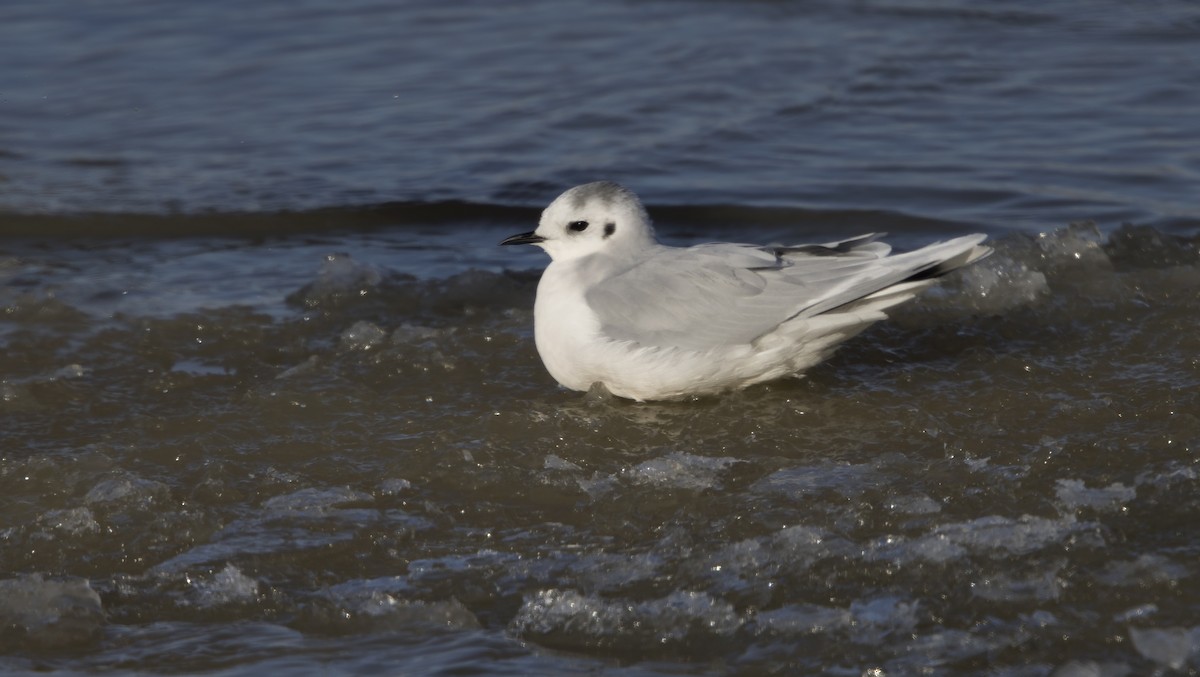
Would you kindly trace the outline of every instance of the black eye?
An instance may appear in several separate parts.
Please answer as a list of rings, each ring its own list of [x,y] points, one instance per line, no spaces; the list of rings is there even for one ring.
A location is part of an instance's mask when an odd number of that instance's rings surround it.
[[[586,221],[579,220],[581,221],[575,221],[568,223],[568,229],[575,232],[581,232],[587,229],[590,224]]]

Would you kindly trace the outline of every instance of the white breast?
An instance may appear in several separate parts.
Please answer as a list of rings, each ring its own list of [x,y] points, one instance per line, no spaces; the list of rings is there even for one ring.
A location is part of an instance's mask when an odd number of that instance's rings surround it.
[[[549,373],[563,386],[576,390],[586,390],[595,382],[603,379],[598,365],[593,364],[593,350],[600,337],[600,322],[588,306],[584,297],[585,286],[577,279],[580,270],[575,266],[552,263],[545,271],[539,283],[535,307],[535,340],[538,351]]]

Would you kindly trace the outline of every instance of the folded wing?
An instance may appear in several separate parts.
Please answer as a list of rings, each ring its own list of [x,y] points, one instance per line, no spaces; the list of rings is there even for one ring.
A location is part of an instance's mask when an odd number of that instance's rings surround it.
[[[607,336],[650,346],[674,346],[695,351],[751,342],[789,320],[826,313],[899,283],[937,276],[985,256],[991,250],[978,244],[986,237],[979,234],[939,243],[911,252],[889,257],[890,247],[869,235],[834,243],[788,247],[762,247],[732,244],[712,244],[683,248],[662,247],[641,264],[597,284],[587,294],[588,303],[598,315]]]

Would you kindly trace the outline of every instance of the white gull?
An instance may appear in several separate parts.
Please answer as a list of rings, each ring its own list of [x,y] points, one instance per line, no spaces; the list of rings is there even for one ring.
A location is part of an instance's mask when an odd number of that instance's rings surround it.
[[[503,245],[535,244],[552,258],[539,283],[535,305],[535,343],[548,372],[564,387],[585,392],[598,383],[616,396],[640,400],[674,399],[722,392],[800,373],[827,358],[839,344],[886,317],[884,310],[910,299],[941,275],[985,257],[992,250],[980,244],[986,235],[968,235],[897,255],[873,234],[832,243],[766,247],[722,242],[682,248],[658,244],[648,214],[635,194],[614,182],[602,181],[578,186],[563,193],[545,209],[536,230],[505,239]]]

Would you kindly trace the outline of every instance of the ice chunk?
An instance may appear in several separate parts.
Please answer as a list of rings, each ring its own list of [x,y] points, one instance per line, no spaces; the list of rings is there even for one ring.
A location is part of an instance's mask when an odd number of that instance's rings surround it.
[[[588,592],[611,592],[641,582],[653,580],[660,572],[665,563],[662,557],[652,553],[630,554],[602,553],[593,553],[580,558],[572,568],[579,581]]]
[[[937,513],[942,510],[941,504],[925,494],[917,494],[915,495],[894,497],[885,504],[886,509],[894,513],[913,515],[924,515]]]
[[[90,505],[101,505],[107,507],[130,507],[137,506],[146,507],[151,503],[169,496],[169,488],[163,483],[138,477],[134,475],[125,475],[100,481],[84,496],[84,502]]]
[[[1113,561],[1096,577],[1099,582],[1115,586],[1142,586],[1157,583],[1168,583],[1177,581],[1190,575],[1189,568],[1159,555],[1144,554],[1132,561]]]
[[[890,536],[877,539],[866,552],[869,559],[883,559],[901,562],[916,560],[943,562],[958,558],[970,552],[997,557],[1005,557],[1011,554],[1028,554],[1090,527],[1091,523],[1077,522],[1071,515],[1057,520],[1026,515],[1016,520],[999,516],[989,516],[966,522],[940,525],[925,535],[911,540],[901,536]]]
[[[401,325],[394,330],[390,338],[391,343],[395,345],[417,344],[435,340],[453,332],[453,328],[442,330],[430,327],[405,323]]]
[[[463,630],[480,628],[480,622],[469,609],[456,600],[442,601],[421,601],[405,599],[405,595],[411,592],[412,587],[406,577],[394,576],[362,580],[352,580],[329,587],[322,595],[329,604],[313,610],[314,621],[328,625],[330,630],[345,632],[348,624],[352,630],[374,632],[421,628],[449,628]]]
[[[935,531],[934,536],[943,536],[974,550],[987,550],[1002,551],[1006,554],[1027,554],[1059,541],[1083,527],[1073,519],[1056,520],[1025,515],[1015,520],[997,516],[985,517],[967,522],[940,526]]]
[[[0,381],[0,402],[11,405],[23,405],[30,408],[35,408],[36,405],[28,388],[21,384],[11,383],[7,381]],[[14,406],[11,409],[15,409],[18,407]]]
[[[1052,673],[1052,677],[1124,677],[1132,672],[1130,666],[1119,663],[1100,663],[1093,661],[1070,661],[1057,669]]]
[[[379,489],[380,493],[384,495],[395,495],[406,492],[412,489],[412,483],[406,479],[398,478],[389,478],[380,482]]]
[[[581,470],[580,466],[572,462],[566,460],[556,455],[552,454],[546,456],[544,460],[544,468],[548,470],[555,470],[576,471]]]
[[[343,332],[340,337],[340,345],[343,350],[350,351],[366,351],[381,346],[387,337],[387,332],[374,323],[365,320],[357,322]]]
[[[929,633],[921,633],[907,643],[907,650],[912,654],[923,656],[928,663],[945,663],[982,655],[990,651],[1005,648],[1011,640],[1009,637],[985,636],[962,630],[946,629]]]
[[[1114,618],[1117,622],[1126,623],[1133,620],[1145,619],[1157,613],[1159,609],[1157,605],[1153,603],[1147,603],[1129,609],[1114,616]]]
[[[911,634],[918,621],[917,615],[918,603],[914,601],[906,601],[896,596],[884,596],[872,599],[856,601],[851,604],[850,612],[854,619],[855,632],[853,639],[860,643],[879,643],[886,635],[898,635]]]
[[[409,562],[408,567],[409,580],[416,585],[430,586],[458,575],[497,569],[502,567],[511,566],[520,559],[520,555],[492,550],[485,548],[471,554],[455,554],[429,559],[416,559]]]
[[[785,527],[773,536],[772,540],[778,548],[792,552],[810,550],[828,541],[828,533],[823,529],[801,525]]]
[[[547,589],[528,596],[510,626],[516,633],[528,635],[565,635],[582,644],[597,640],[641,641],[649,645],[682,640],[693,635],[731,636],[745,622],[730,604],[701,592],[675,591],[666,597],[645,602],[613,601],[592,596],[586,596],[571,590]]]
[[[718,484],[718,477],[720,473],[735,463],[737,459],[729,457],[705,457],[679,452],[674,452],[665,456],[647,461],[623,471],[624,475],[638,484],[648,484],[656,487],[698,490],[710,488]]]
[[[247,576],[231,563],[227,563],[224,569],[208,580],[203,580],[192,583],[197,595],[197,606],[204,607],[211,607],[234,603],[252,601],[257,598],[259,586],[256,580]]]
[[[1093,221],[1071,223],[1067,228],[1048,233],[1039,234],[1037,244],[1048,266],[1054,268],[1069,266],[1080,264],[1092,267],[1111,268],[1110,261],[1102,246],[1104,238]]]
[[[44,378],[48,381],[54,381],[80,378],[88,374],[90,370],[79,364],[74,363],[67,365],[47,374]]]
[[[593,500],[600,498],[612,490],[616,485],[616,481],[613,476],[596,472],[589,478],[580,477],[576,479],[578,486]]]
[[[0,581],[0,628],[18,629],[24,635],[23,642],[41,648],[59,648],[93,641],[99,636],[104,620],[104,613],[99,595],[90,586],[89,582],[82,578],[45,579],[40,573]]]
[[[662,600],[657,600],[646,604],[644,609],[648,615],[665,625],[677,628],[694,625],[706,632],[721,636],[730,636],[744,623],[742,618],[730,604],[722,600],[716,599],[703,592],[684,591],[680,590],[672,593]],[[683,636],[677,632],[677,638]]]
[[[298,303],[311,308],[327,305],[335,305],[347,299],[365,295],[381,284],[383,277],[379,270],[373,266],[357,262],[349,254],[334,253],[326,255],[314,281],[288,297],[289,302]]]
[[[320,358],[316,355],[311,355],[305,361],[288,368],[276,376],[277,379],[286,379],[305,374],[314,372],[320,364]]]
[[[974,596],[987,600],[1013,602],[1030,601],[1045,602],[1058,599],[1066,584],[1059,578],[1057,570],[1050,570],[1029,578],[1015,578],[1001,574],[980,579],[971,583],[971,591]]]
[[[1020,261],[1001,256],[993,256],[986,260],[961,270],[957,281],[963,289],[974,293],[957,297],[959,302],[975,313],[982,314],[995,314],[1029,304],[1050,293],[1049,286],[1045,275]]]
[[[832,490],[848,498],[855,497],[876,485],[879,475],[878,471],[874,466],[866,464],[839,464],[828,463],[818,465],[793,467],[782,469],[760,480],[755,486],[757,490],[794,496]]]
[[[754,617],[755,629],[756,634],[781,635],[790,636],[808,634],[819,634],[849,628],[854,621],[854,617],[848,609],[810,605],[797,605],[761,612]]]
[[[1144,657],[1157,663],[1177,670],[1182,668],[1190,655],[1195,651],[1198,631],[1180,627],[1156,628],[1145,628],[1131,627],[1129,631],[1135,648]]]
[[[326,592],[329,597],[337,599],[344,599],[383,595],[392,596],[410,592],[413,587],[405,576],[387,576],[377,578],[352,580],[329,587]]]
[[[1076,510],[1082,508],[1087,508],[1097,510],[1116,510],[1123,504],[1136,498],[1136,489],[1117,482],[1105,488],[1087,488],[1082,480],[1070,479],[1059,479],[1057,483],[1056,495],[1060,504],[1068,510]]]
[[[704,567],[706,577],[712,579],[716,590],[740,590],[744,593],[748,588],[755,588],[769,597],[776,577],[793,575],[810,568],[820,561],[833,557],[855,557],[862,549],[817,527],[796,525],[783,528],[767,537],[747,539],[723,546],[704,559],[696,559],[696,564]]]
[[[331,488],[308,488],[270,498],[263,504],[263,508],[270,511],[319,514],[327,512],[338,506],[349,503],[370,502],[374,498],[369,494],[344,487],[335,487]]]
[[[91,510],[85,507],[78,507],[70,509],[51,510],[38,517],[38,524],[45,529],[57,531],[73,536],[98,533],[100,531],[100,527]]]

